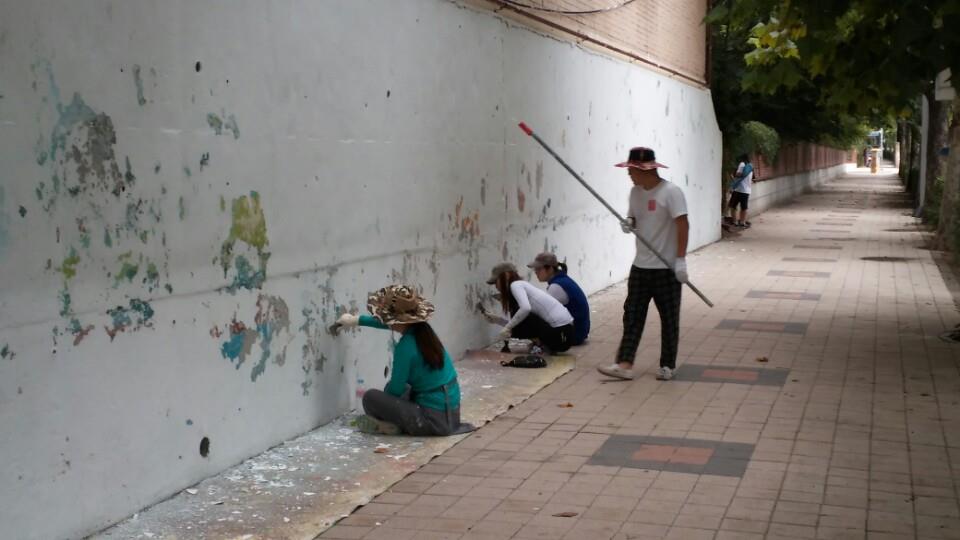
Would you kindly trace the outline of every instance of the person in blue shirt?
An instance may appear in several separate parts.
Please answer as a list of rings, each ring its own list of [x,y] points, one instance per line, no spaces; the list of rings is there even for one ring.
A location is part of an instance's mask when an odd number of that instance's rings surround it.
[[[392,372],[384,390],[370,389],[363,394],[362,403],[366,416],[359,417],[356,424],[361,431],[388,434],[403,433],[416,436],[441,436],[472,431],[473,425],[460,423],[460,389],[452,360],[427,320],[436,308],[414,289],[404,285],[391,285],[368,295],[368,309],[372,315],[343,314],[336,321],[336,326],[350,328],[360,326],[391,330],[402,335],[395,346]]]
[[[539,281],[548,283],[547,292],[567,308],[574,319],[574,337],[571,345],[581,345],[587,340],[590,329],[590,310],[586,296],[580,287],[567,273],[567,267],[565,263],[559,263],[555,254],[548,252],[538,254],[532,263],[528,264],[528,268],[533,269]]]

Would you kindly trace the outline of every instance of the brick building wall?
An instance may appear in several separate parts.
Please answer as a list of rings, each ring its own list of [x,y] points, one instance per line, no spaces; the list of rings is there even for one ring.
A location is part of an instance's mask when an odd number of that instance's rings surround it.
[[[707,79],[706,29],[702,21],[707,11],[707,0],[635,0],[613,10],[592,14],[570,15],[520,7],[525,5],[554,10],[579,11],[600,9],[622,5],[625,0],[466,0],[469,5],[492,10],[503,16],[537,28],[563,39],[574,41],[638,62],[680,78],[691,84],[706,86]]]
[[[791,175],[836,166],[850,161],[850,152],[817,144],[803,142],[805,143],[790,143],[782,145],[774,163],[770,164],[760,155],[751,156],[757,182],[778,177]]]

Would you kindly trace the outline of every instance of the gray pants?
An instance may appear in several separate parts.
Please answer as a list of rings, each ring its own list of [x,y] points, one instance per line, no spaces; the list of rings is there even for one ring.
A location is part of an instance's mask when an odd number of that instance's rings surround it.
[[[460,427],[460,407],[454,408],[447,412],[421,406],[409,399],[409,392],[405,393],[403,397],[396,397],[380,390],[370,389],[363,394],[362,403],[365,413],[379,420],[389,422],[398,426],[403,433],[415,436],[448,436]]]

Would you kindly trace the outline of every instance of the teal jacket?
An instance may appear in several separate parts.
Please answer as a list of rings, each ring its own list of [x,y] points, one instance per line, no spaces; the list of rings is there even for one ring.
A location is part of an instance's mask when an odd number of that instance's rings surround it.
[[[448,352],[444,351],[444,366],[440,369],[433,369],[427,365],[417,345],[415,337],[409,333],[402,336],[395,346],[392,373],[384,391],[396,397],[402,397],[409,384],[413,400],[419,405],[444,412],[446,406],[444,394],[440,387],[446,384],[451,408],[458,408],[460,404],[460,390],[457,380],[457,375]],[[384,329],[390,329],[374,317],[367,315],[360,315],[360,326]]]

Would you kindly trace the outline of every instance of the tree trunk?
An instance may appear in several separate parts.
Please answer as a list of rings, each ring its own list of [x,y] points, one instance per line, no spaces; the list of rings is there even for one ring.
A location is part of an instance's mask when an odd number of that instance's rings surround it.
[[[906,127],[906,121],[902,120],[897,120],[897,139],[900,149],[899,175],[905,186],[907,184],[908,176],[907,172],[909,161],[909,154],[908,150],[909,146],[908,139],[908,133]]]
[[[952,110],[952,117],[949,130],[949,154],[943,175],[944,183],[941,205],[938,235],[942,246],[957,253],[960,242],[960,231],[957,226],[958,194],[960,194],[960,96],[953,99]]]
[[[936,101],[932,88],[928,93],[929,109],[929,128],[927,150],[927,160],[925,200],[927,206],[940,203],[933,194],[937,189],[937,179],[942,177],[947,157],[940,155],[940,149],[948,145],[949,103],[944,101]]]

